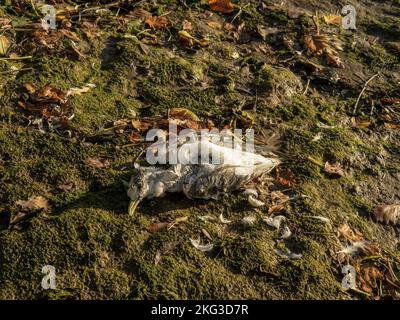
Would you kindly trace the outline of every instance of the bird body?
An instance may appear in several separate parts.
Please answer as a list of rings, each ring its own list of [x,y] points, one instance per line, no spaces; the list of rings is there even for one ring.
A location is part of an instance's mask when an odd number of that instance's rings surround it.
[[[138,203],[145,198],[152,198],[161,197],[170,192],[182,192],[190,199],[219,199],[221,196],[236,190],[244,189],[246,185],[264,174],[268,173],[280,163],[279,159],[275,158],[269,158],[256,154],[238,149],[229,148],[215,144],[210,141],[198,141],[181,145],[177,150],[180,163],[171,165],[167,168],[154,166],[144,167],[135,164],[135,171],[131,179],[127,193],[131,200],[129,210],[132,215]],[[200,161],[205,159],[203,151],[206,150],[215,161],[214,156],[217,155],[218,160],[216,164],[206,162],[206,164]],[[195,152],[201,150],[202,152]]]

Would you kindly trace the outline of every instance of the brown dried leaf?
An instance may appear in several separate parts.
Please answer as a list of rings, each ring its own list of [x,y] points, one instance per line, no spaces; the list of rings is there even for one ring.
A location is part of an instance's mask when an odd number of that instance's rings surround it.
[[[284,209],[285,211],[285,204],[278,204],[276,205],[275,205],[269,208],[268,213],[269,214],[271,215],[272,214],[283,211]]]
[[[155,223],[151,223],[148,228],[148,231],[151,233],[156,233],[165,230],[169,227],[170,223],[166,222],[159,222]]]
[[[134,18],[144,20],[145,20],[151,17],[152,16],[151,13],[141,8],[138,8],[129,14]]]
[[[104,159],[103,159],[92,157],[93,158],[89,158],[85,161],[87,165],[88,165],[95,168],[105,168],[111,165],[108,160]]]
[[[162,17],[154,16],[152,17],[150,17],[145,20],[145,24],[146,24],[151,28],[156,30],[160,30],[168,27],[172,24],[171,23],[169,19],[163,16]]]
[[[343,62],[342,61],[337,52],[330,50],[326,50],[326,56],[327,62],[328,64],[338,68],[343,68],[344,66]]]
[[[80,40],[79,36],[76,33],[66,29],[60,29],[59,32],[66,37],[74,41],[79,42]]]
[[[98,28],[96,24],[88,22],[89,21],[85,21],[83,22],[82,23],[82,30],[86,36],[90,39],[95,38],[98,34]]]
[[[363,236],[359,231],[355,230],[354,230],[349,226],[346,224],[341,224],[337,229],[338,237],[351,242],[357,242],[363,240]]]
[[[185,108],[172,108],[169,113],[170,118],[180,119],[183,120],[187,120],[200,121],[200,120],[197,115],[193,112]]]
[[[329,24],[338,25],[340,26],[342,23],[342,17],[340,15],[330,14],[323,17],[325,22],[325,23]]]
[[[375,216],[378,222],[382,222],[386,224],[392,223],[395,224],[399,221],[400,215],[400,205],[380,205],[375,208],[374,213]]]
[[[10,46],[10,43],[8,39],[4,35],[0,35],[0,56],[4,56],[7,52]]]
[[[182,29],[185,30],[192,30],[193,28],[192,23],[190,21],[186,20],[185,19],[182,23]]]
[[[293,185],[294,184],[296,179],[295,178],[294,174],[288,169],[289,170],[282,170],[279,168],[277,168],[276,171],[277,172],[276,181],[277,182],[282,185],[285,186],[289,187]]]
[[[150,122],[143,121],[139,120],[132,120],[131,123],[133,128],[139,131],[139,132],[143,132],[146,131],[152,126]]]
[[[207,24],[210,28],[218,30],[222,29],[222,24],[216,21],[209,21]]]
[[[233,11],[235,7],[234,6],[231,2],[230,0],[209,0],[208,2],[212,11],[215,11],[223,13],[229,13]]]
[[[129,136],[129,141],[135,143],[141,141],[141,137],[140,134],[136,133],[137,132],[132,132]]]
[[[20,200],[15,203],[20,206],[24,210],[38,210],[40,209],[47,210],[49,209],[49,205],[48,201],[45,197],[41,196],[35,196],[37,197],[32,197],[27,200],[28,201],[22,200]]]
[[[328,162],[325,163],[324,171],[329,174],[335,177],[337,177],[339,178],[344,176],[345,174],[344,170],[341,165],[341,164],[336,162],[336,163],[331,164]]]

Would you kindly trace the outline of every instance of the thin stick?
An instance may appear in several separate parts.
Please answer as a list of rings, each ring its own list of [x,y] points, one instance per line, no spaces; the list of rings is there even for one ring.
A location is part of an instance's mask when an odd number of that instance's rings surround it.
[[[33,70],[33,68],[20,68],[22,69],[11,70],[3,72],[0,73],[0,75],[10,74],[11,73],[23,71]]]
[[[365,83],[363,88],[359,95],[354,107],[353,113],[353,117],[354,116],[357,110],[358,105],[362,96],[366,89],[368,85],[373,79],[379,75],[379,72],[375,74]]]
[[[18,57],[12,58],[13,57],[5,58],[0,58],[0,61],[7,60],[22,60],[31,59],[34,57],[30,56],[26,56],[22,57]]]
[[[309,88],[310,80],[309,78],[307,81],[306,87],[303,93],[302,94],[302,95],[306,95],[307,92]]]
[[[36,9],[35,5],[33,0],[30,1],[30,2],[33,9],[37,17],[41,17],[40,16],[37,10]]]

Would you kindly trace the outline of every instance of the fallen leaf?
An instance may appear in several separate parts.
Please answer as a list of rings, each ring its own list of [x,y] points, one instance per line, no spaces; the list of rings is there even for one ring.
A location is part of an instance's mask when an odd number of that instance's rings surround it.
[[[151,126],[152,125],[148,122],[139,120],[132,120],[131,123],[133,128],[139,131],[139,132],[143,132],[148,130]]]
[[[156,30],[160,30],[168,27],[172,24],[171,23],[168,18],[167,18],[163,16],[161,17],[155,16],[151,17],[150,17],[145,20],[145,24],[146,24],[151,28]]]
[[[166,222],[158,222],[156,223],[151,223],[148,228],[148,231],[151,233],[155,233],[168,229],[170,223]]]
[[[204,47],[209,45],[209,40],[205,39],[197,39],[191,35],[186,31],[184,30],[182,30],[178,32],[180,42],[182,46],[187,47],[191,47],[195,45],[195,44],[201,46],[199,47]]]
[[[80,39],[76,33],[66,29],[61,29],[58,31],[66,37],[74,41],[79,42],[80,40]]]
[[[35,196],[30,198],[26,201],[24,200],[20,200],[15,203],[20,206],[22,209],[27,210],[38,210],[40,209],[47,210],[49,209],[49,205],[48,201],[45,197],[41,196]]]
[[[337,52],[335,52],[331,50],[325,50],[327,62],[328,64],[338,68],[344,68],[344,65],[342,61]]]
[[[169,113],[170,118],[180,119],[183,120],[187,120],[200,121],[200,120],[197,115],[193,112],[185,108],[172,108]]]
[[[129,141],[133,143],[135,143],[141,141],[141,137],[140,134],[136,133],[137,132],[132,132],[129,136]]]
[[[271,197],[274,203],[279,204],[283,204],[289,201],[290,199],[291,198],[287,195],[286,195],[280,191],[275,191],[271,192]]]
[[[385,122],[384,125],[386,128],[391,129],[400,129],[400,124],[394,123],[389,123]]]
[[[325,163],[324,171],[329,174],[335,177],[337,177],[339,178],[344,176],[345,174],[344,170],[341,165],[341,164],[336,162],[332,164],[328,162]]]
[[[336,50],[342,51],[343,49],[339,43],[338,39],[334,37],[328,37],[324,35],[314,34],[307,34],[302,37],[301,41],[306,49],[312,53],[318,56],[325,55],[327,60],[327,63],[331,65],[339,68],[343,68],[344,66],[343,62],[342,62],[338,53]]]
[[[0,56],[4,56],[7,52],[10,46],[10,43],[8,39],[4,35],[0,35]]]
[[[358,128],[367,128],[371,126],[372,125],[372,121],[365,119],[364,119],[357,117],[352,117],[351,120],[353,127]]]
[[[386,224],[392,223],[396,225],[399,220],[400,216],[400,204],[398,205],[381,205],[376,207],[374,211],[374,214],[378,222],[382,222]]]
[[[358,242],[362,240],[363,240],[363,236],[359,231],[355,230],[354,230],[349,226],[347,224],[343,224],[338,227],[337,228],[338,237],[351,242]]]
[[[231,2],[230,0],[209,0],[208,2],[212,11],[215,11],[223,13],[229,13],[233,11],[235,7],[234,6]]]
[[[342,17],[340,15],[331,14],[323,16],[325,23],[330,24],[337,25],[341,25],[342,23]]]
[[[110,166],[110,164],[108,160],[92,157],[93,158],[89,158],[86,160],[86,164],[92,167],[97,168],[105,168],[109,166]]]
[[[277,183],[281,184],[281,185],[289,187],[293,185],[294,184],[296,180],[294,175],[289,169],[287,170],[282,170],[279,168],[276,169],[277,174],[276,179]]]
[[[270,207],[268,211],[269,214],[273,214],[285,210],[285,204],[281,203],[283,204],[278,204]]]
[[[192,23],[190,21],[186,20],[185,19],[182,23],[182,29],[185,30],[192,30],[193,28]]]
[[[222,24],[218,22],[214,21],[210,21],[206,24],[213,29],[217,29],[218,30],[222,29]]]

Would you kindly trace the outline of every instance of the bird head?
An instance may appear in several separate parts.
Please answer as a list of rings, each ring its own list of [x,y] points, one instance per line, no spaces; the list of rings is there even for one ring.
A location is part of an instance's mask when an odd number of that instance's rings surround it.
[[[129,183],[127,194],[131,201],[129,205],[129,210],[128,208],[129,215],[133,215],[138,205],[147,195],[149,191],[149,184],[148,182],[150,177],[150,173],[144,167],[140,167],[139,165],[135,163],[134,168],[134,172]]]

